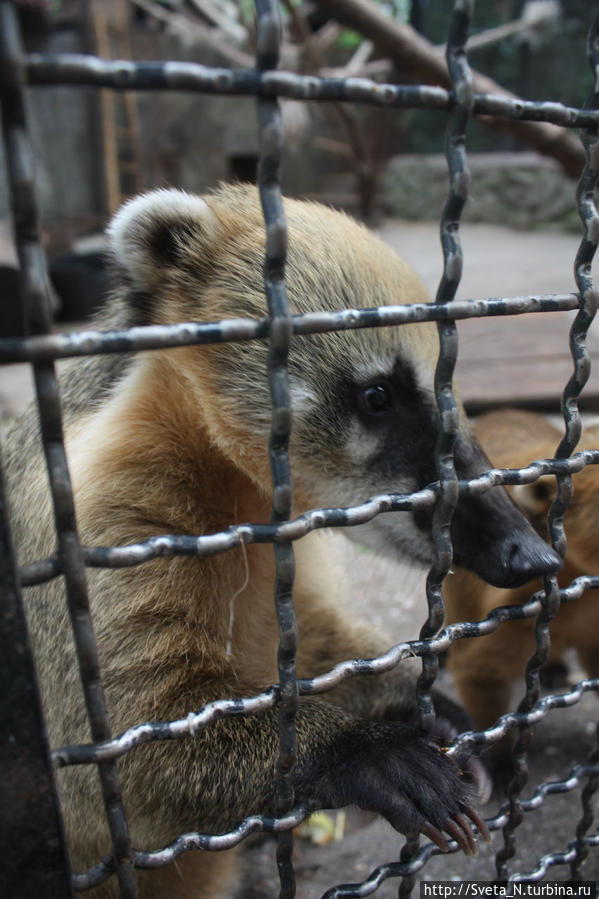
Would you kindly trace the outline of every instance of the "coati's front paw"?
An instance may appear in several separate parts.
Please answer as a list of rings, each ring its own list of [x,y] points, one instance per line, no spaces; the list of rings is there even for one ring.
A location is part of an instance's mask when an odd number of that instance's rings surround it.
[[[462,732],[476,730],[474,723],[464,707],[438,690],[433,690],[431,695],[435,713],[435,724],[431,736],[442,745],[448,745]],[[463,753],[455,759],[463,772],[470,778],[480,802],[484,804],[489,800],[493,789],[493,781],[485,763],[479,758],[469,753]],[[401,721],[416,725],[418,718],[416,706],[409,707],[389,705],[383,716],[384,721]]]
[[[470,822],[474,822],[487,840],[488,831],[482,819],[472,807],[469,791],[460,778],[457,766],[441,752],[438,746],[409,725],[388,722],[356,721],[352,727],[344,731],[305,762],[297,772],[296,797],[313,807],[332,808],[353,804],[381,814],[399,831],[406,834],[424,833],[445,852],[449,847],[443,831],[454,839],[467,855],[475,853],[476,845]]]
[[[462,732],[477,729],[466,709],[442,693],[433,690],[432,696],[436,719],[432,735],[437,740],[443,745],[449,744]],[[474,786],[480,802],[485,803],[490,799],[493,789],[493,780],[486,764],[479,758],[469,752],[456,756],[457,763],[464,773],[470,777]]]

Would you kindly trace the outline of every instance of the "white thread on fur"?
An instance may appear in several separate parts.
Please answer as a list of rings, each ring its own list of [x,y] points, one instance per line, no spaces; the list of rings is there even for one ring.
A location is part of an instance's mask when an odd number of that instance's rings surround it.
[[[225,651],[226,656],[230,658],[232,654],[232,642],[235,617],[235,601],[240,594],[245,590],[249,583],[249,566],[247,557],[247,553],[244,541],[242,535],[240,544],[243,556],[245,571],[245,575],[244,580],[240,587],[233,593],[229,601],[229,621]]]

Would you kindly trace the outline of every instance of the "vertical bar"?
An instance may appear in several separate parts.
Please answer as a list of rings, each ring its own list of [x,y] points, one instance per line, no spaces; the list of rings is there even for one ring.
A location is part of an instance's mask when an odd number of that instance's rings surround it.
[[[449,193],[443,210],[440,231],[444,260],[444,268],[435,299],[436,304],[454,301],[462,272],[463,258],[459,233],[459,221],[468,196],[469,176],[466,151],[466,132],[474,100],[473,80],[465,52],[474,0],[456,0],[449,27],[446,55],[454,104],[446,135],[446,153],[450,180]],[[453,377],[459,348],[456,321],[438,321],[439,353],[435,375],[435,394],[439,415],[439,433],[435,453],[435,460],[440,482],[440,493],[433,517],[433,538],[435,542],[437,558],[427,577],[427,593],[429,616],[420,633],[420,639],[430,638],[441,628],[444,618],[442,584],[451,567],[453,552],[450,530],[451,521],[458,498],[458,484],[454,464],[454,446],[459,424],[459,416],[453,389]],[[423,725],[428,731],[432,727],[434,714],[429,692],[437,673],[438,660],[435,654],[423,656],[423,673],[419,681],[419,707]]]
[[[72,897],[69,861],[38,689],[33,658],[28,636],[9,522],[3,473],[0,467],[0,720],[3,724],[0,742],[0,769],[3,773],[0,794],[0,844],[4,849],[0,863],[0,895],[36,898],[40,896]],[[2,11],[0,26],[0,80],[8,86],[12,63],[4,49],[12,43],[5,30],[15,24]]]
[[[461,278],[463,258],[459,233],[460,218],[468,196],[469,176],[466,151],[466,131],[471,115],[474,98],[473,81],[465,50],[475,0],[455,0],[449,26],[446,57],[454,103],[446,134],[446,155],[449,173],[449,193],[442,213],[440,232],[444,261],[444,268],[435,299],[436,303],[453,302]],[[459,348],[456,321],[438,321],[439,351],[434,382],[436,402],[439,413],[439,434],[435,451],[435,462],[440,481],[439,496],[434,510],[432,534],[436,549],[436,560],[429,572],[426,583],[428,617],[420,632],[420,639],[432,638],[443,625],[445,613],[442,586],[452,564],[453,548],[450,533],[450,524],[458,499],[458,483],[454,463],[454,446],[459,424],[459,415],[453,389],[453,377]],[[418,704],[421,727],[429,732],[434,724],[434,711],[430,692],[438,673],[438,656],[430,652],[422,657],[422,671],[418,683]],[[399,897],[409,895],[415,878],[403,878],[399,891]],[[415,854],[417,842],[412,847]]]
[[[590,274],[592,260],[596,250],[599,218],[594,202],[594,189],[598,182],[596,129],[587,129],[582,137],[586,155],[586,163],[577,188],[577,204],[585,232],[575,260],[575,277],[581,300],[581,306],[570,330],[570,347],[574,365],[574,371],[563,392],[561,404],[565,427],[565,435],[556,451],[556,458],[567,458],[574,450],[579,440],[582,426],[578,406],[578,398],[590,375],[590,359],[586,345],[586,336],[597,309],[597,294]],[[549,624],[560,608],[559,586],[556,574],[544,578],[545,593],[535,627],[536,649],[526,666],[526,694],[517,711],[527,713],[538,700],[540,693],[539,669],[549,656],[550,646]],[[505,882],[508,876],[507,862],[515,853],[515,832],[523,817],[519,796],[527,780],[526,750],[531,736],[531,728],[521,728],[512,755],[515,773],[508,789],[510,808],[508,823],[504,829],[504,847],[496,854],[497,877]],[[566,553],[567,543],[563,525],[563,518],[573,494],[572,476],[565,472],[556,476],[558,492],[549,514],[549,531],[553,548],[564,558]],[[573,877],[588,850],[583,838],[593,819],[589,803],[599,780],[592,777],[583,792],[583,819],[577,828],[577,854],[572,866]],[[599,16],[597,16],[589,34],[588,55],[594,79],[594,86],[584,108],[598,108],[599,94],[597,86],[599,56],[597,45]]]
[[[0,741],[0,768],[2,775],[0,794],[0,844],[3,848],[0,864],[0,895],[34,899],[43,896],[68,899],[72,896],[68,856],[43,719],[32,654],[29,642],[8,518],[3,477],[0,471],[0,720],[2,724],[2,737]]]
[[[33,365],[41,432],[53,503],[59,555],[63,566],[67,599],[92,737],[97,742],[111,739],[111,733],[100,676],[98,656],[90,614],[83,557],[76,526],[75,511],[63,440],[59,391],[54,364],[50,362]],[[26,123],[23,82],[23,58],[15,8],[11,0],[0,0],[0,63],[2,110],[9,186],[15,223],[15,236],[19,260],[27,332],[35,334],[49,332],[51,324],[47,291],[48,278],[40,238],[35,194],[33,158]],[[117,867],[117,874],[122,898],[137,899],[136,877],[131,859],[129,831],[123,806],[116,764],[110,762],[98,764],[103,798]]]
[[[287,231],[280,188],[280,169],[283,134],[279,105],[276,99],[257,98],[257,107],[260,130],[260,154],[258,170],[258,185],[266,228],[266,254],[264,266],[264,282],[270,318],[270,340],[268,368],[272,407],[272,421],[269,448],[273,490],[272,523],[280,523],[290,518],[293,499],[288,451],[291,423],[287,362],[291,335],[291,320],[284,281],[284,274],[287,250]],[[298,703],[295,656],[297,647],[297,630],[293,604],[294,555],[292,543],[278,543],[274,545],[275,563],[275,602],[280,635],[278,657],[280,696],[279,713],[278,816],[291,810],[294,804],[293,774],[296,758],[295,716]],[[257,67],[260,72],[278,65],[281,34],[280,12],[276,0],[256,0],[257,26]],[[278,834],[277,863],[281,887],[280,899],[292,899],[295,895],[295,875],[292,861],[293,839],[292,830]]]
[[[570,336],[570,346],[575,370],[564,391],[562,402],[562,411],[567,432],[558,449],[558,455],[565,457],[573,452],[580,436],[580,420],[577,399],[590,375],[590,358],[586,344],[588,330],[595,316],[599,297],[591,275],[591,267],[599,240],[599,214],[595,202],[595,190],[599,182],[599,136],[596,129],[586,129],[581,136],[586,156],[586,163],[577,188],[577,201],[584,232],[575,262],[575,279],[583,303],[572,325]],[[570,866],[572,880],[578,880],[581,876],[581,867],[589,852],[585,837],[594,821],[593,797],[599,788],[599,776],[590,776],[581,794],[582,814],[576,829],[575,857]],[[585,104],[585,108],[599,109],[599,13],[597,13],[590,28],[587,47],[587,55],[593,78],[593,86]],[[564,488],[558,476],[558,501],[562,500],[562,492],[571,491],[571,476],[563,476]],[[599,761],[599,726],[596,731],[597,744],[588,761],[591,765]],[[565,553],[565,539],[557,528],[561,526],[561,517],[555,527],[555,537],[551,520],[553,540],[563,539]],[[556,514],[562,509],[556,509]]]

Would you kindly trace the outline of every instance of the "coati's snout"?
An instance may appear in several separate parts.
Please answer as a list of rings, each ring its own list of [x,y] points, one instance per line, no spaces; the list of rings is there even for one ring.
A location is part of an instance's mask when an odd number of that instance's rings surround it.
[[[547,573],[556,572],[562,567],[562,561],[555,551],[540,538],[512,500],[505,489],[497,487],[477,496],[462,497],[458,503],[452,521],[451,532],[454,548],[454,561],[456,565],[469,569],[494,586],[506,588],[519,586]],[[492,466],[479,444],[474,440],[466,442],[458,439],[455,460],[457,475],[461,478],[475,477]]]
[[[451,532],[454,549],[454,564],[472,571],[493,586],[507,588],[520,586],[542,575],[558,571],[562,566],[562,561],[555,551],[539,537],[513,503],[504,488],[497,488],[480,497],[462,499],[458,504],[452,521]]]

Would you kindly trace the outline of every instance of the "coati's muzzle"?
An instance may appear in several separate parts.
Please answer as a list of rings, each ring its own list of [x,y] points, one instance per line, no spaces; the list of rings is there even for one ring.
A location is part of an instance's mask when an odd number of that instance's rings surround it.
[[[562,567],[562,561],[555,551],[541,539],[504,489],[497,487],[477,496],[460,498],[454,514],[451,527],[455,564],[470,570],[494,586],[508,588],[519,586],[547,573],[556,572]],[[458,443],[455,456],[456,472],[460,478],[474,478],[492,465],[476,442],[468,446]]]

